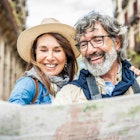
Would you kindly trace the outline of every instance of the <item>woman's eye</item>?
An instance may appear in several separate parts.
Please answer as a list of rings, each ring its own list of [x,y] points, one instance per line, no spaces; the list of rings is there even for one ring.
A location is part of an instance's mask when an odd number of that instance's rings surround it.
[[[46,50],[44,49],[39,50],[42,52],[46,52]]]
[[[57,50],[59,49],[53,51],[57,52],[61,52],[61,50]]]

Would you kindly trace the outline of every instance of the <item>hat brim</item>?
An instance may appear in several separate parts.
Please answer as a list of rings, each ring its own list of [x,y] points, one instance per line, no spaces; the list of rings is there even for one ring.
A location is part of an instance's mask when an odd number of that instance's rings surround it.
[[[36,26],[33,27],[26,30],[22,32],[18,38],[17,43],[17,48],[18,52],[22,59],[26,61],[26,62],[30,62],[30,53],[34,40],[40,35],[44,33],[55,32],[53,33],[58,33],[65,37],[70,43],[74,52],[74,53],[77,58],[80,54],[80,53],[76,47],[75,45],[76,43],[74,39],[75,35],[75,29],[72,27],[68,25],[64,24],[60,23],[62,24],[56,23],[53,23],[49,24],[44,24]]]

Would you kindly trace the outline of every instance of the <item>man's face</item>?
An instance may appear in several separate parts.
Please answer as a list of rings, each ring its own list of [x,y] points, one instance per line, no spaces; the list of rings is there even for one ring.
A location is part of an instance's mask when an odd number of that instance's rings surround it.
[[[96,23],[95,25],[95,29],[92,31],[89,30],[91,29],[87,29],[85,34],[80,38],[80,48],[83,59],[85,63],[85,64],[90,72],[95,76],[100,76],[106,74],[111,68],[113,64],[117,59],[117,50],[118,50],[120,46],[115,39],[114,43],[111,38],[104,29],[101,25],[102,24]],[[90,42],[87,42],[88,41]]]

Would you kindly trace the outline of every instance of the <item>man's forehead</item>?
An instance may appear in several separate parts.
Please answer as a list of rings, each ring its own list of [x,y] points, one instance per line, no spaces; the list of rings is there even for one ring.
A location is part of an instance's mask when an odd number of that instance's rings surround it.
[[[86,29],[85,33],[96,31],[98,31],[101,26],[101,24],[100,23],[96,23],[91,27]]]
[[[96,23],[91,27],[87,28],[83,34],[81,34],[80,39],[80,41],[85,40],[85,39],[90,38],[94,36],[101,36],[102,34],[106,34],[106,32],[103,27],[98,21],[97,23]]]
[[[94,31],[98,31],[99,29],[100,28],[92,27],[94,28],[90,28],[86,29],[85,33],[89,33]]]

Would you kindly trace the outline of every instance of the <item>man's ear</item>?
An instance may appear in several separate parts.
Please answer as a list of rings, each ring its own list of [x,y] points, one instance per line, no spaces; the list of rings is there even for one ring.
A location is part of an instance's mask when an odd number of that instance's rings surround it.
[[[115,44],[116,50],[119,50],[121,46],[120,38],[118,37],[116,37],[115,40]]]

